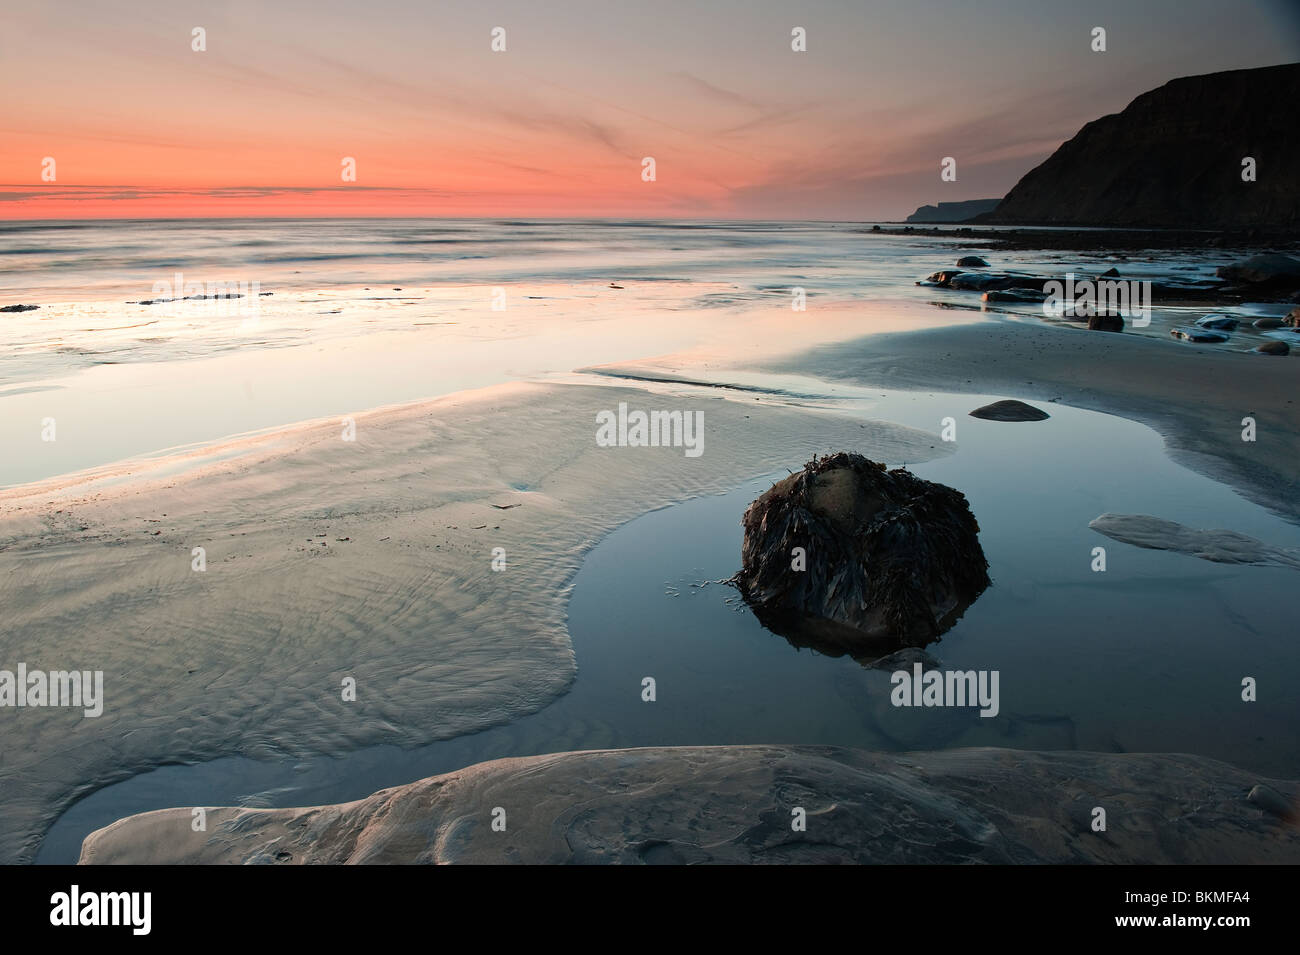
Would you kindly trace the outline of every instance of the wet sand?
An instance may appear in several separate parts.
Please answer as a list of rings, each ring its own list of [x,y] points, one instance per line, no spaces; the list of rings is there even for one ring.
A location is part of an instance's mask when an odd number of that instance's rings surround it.
[[[538,710],[566,690],[576,669],[564,621],[566,588],[586,550],[618,523],[677,500],[716,491],[851,441],[892,462],[922,460],[946,453],[929,433],[758,401],[691,398],[612,386],[515,384],[356,415],[355,441],[344,441],[342,421],[334,418],[230,442],[178,459],[150,459],[0,492],[0,602],[6,609],[0,659],[34,668],[104,671],[104,714],[87,719],[78,708],[9,709],[0,784],[8,794],[0,826],[0,862],[30,861],[48,824],[78,795],[158,765],[238,754],[267,758],[336,753],[375,743],[414,745],[483,729]],[[690,458],[681,447],[597,447],[596,415],[624,401],[631,408],[703,411],[704,453]],[[342,701],[344,680],[355,679],[356,702]],[[195,571],[194,547],[205,547],[206,570]],[[506,569],[493,571],[494,548],[502,548]]]

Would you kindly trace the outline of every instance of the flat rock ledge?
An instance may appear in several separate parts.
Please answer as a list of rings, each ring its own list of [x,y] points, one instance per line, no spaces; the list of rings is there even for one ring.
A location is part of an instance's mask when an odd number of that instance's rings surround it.
[[[588,751],[496,760],[382,791],[357,802],[301,809],[207,809],[207,832],[193,832],[191,807],[132,815],[86,837],[80,864],[264,863],[268,864],[861,863],[1300,863],[1300,833],[1294,812],[1300,790],[1296,783],[1269,780],[1208,758],[1175,754],[1042,753],[990,748],[895,754],[829,747],[760,745]],[[1092,832],[1093,808],[1106,809],[1106,832]],[[792,830],[795,810],[806,812],[806,831]],[[506,831],[493,831],[496,809],[505,811]]]

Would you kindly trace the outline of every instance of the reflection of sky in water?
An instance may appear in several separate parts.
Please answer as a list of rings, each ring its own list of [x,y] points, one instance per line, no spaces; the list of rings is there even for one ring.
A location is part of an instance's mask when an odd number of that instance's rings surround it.
[[[168,448],[521,378],[567,373],[579,367],[711,347],[722,360],[740,361],[786,342],[791,349],[882,330],[975,320],[1002,309],[1036,322],[1042,313],[1036,306],[982,306],[977,294],[917,287],[913,282],[953,262],[963,239],[863,235],[863,226],[828,223],[520,223],[415,220],[327,222],[116,223],[24,233],[0,226],[0,281],[7,286],[4,302],[41,303],[40,310],[1,315],[7,346],[0,358],[0,443],[18,450],[0,461],[0,486],[29,481]],[[1204,279],[1232,252],[1215,250],[1112,257],[1035,252],[983,252],[994,265],[1044,274],[1099,272],[1116,263],[1126,278]],[[127,304],[157,297],[154,282],[174,283],[177,271],[188,282],[261,283],[254,313],[244,300]],[[1190,323],[1210,309],[1156,307],[1149,328],[1126,332],[1168,339],[1168,327]],[[1264,339],[1245,327],[1224,348],[1244,350]],[[58,423],[58,442],[41,442],[39,423],[50,416]],[[790,311],[792,287],[807,289],[807,312]],[[1287,305],[1237,309],[1244,314],[1282,314]],[[491,310],[495,286],[506,288],[506,310]]]
[[[987,720],[972,710],[892,708],[888,673],[866,670],[851,660],[800,651],[760,627],[729,587],[703,583],[728,577],[738,568],[742,512],[773,478],[751,481],[729,494],[698,499],[645,515],[615,531],[594,548],[575,580],[568,616],[580,673],[571,691],[537,714],[496,729],[411,750],[376,745],[339,759],[309,759],[291,765],[230,757],[188,767],[165,767],[101,790],[63,814],[44,846],[39,861],[71,861],[86,833],[126,814],[175,805],[307,805],[358,798],[380,789],[486,759],[584,748],[760,742],[826,743],[896,751],[986,745],[1034,749],[1199,753],[1270,775],[1290,776],[1299,756],[1300,702],[1281,685],[1282,675],[1300,671],[1300,650],[1282,613],[1297,583],[1294,570],[1222,565],[1116,543],[1089,530],[1088,521],[1105,511],[1149,513],[1199,527],[1228,527],[1283,546],[1300,547],[1300,532],[1228,489],[1169,462],[1154,431],[1119,418],[1045,404],[1053,418],[1039,423],[984,422],[966,415],[985,398],[872,392],[857,411],[936,432],[947,415],[957,419],[958,453],[915,467],[916,474],[962,489],[976,515],[994,584],[931,651],[947,668],[999,670],[1001,714]],[[1259,679],[1260,702],[1240,702],[1240,679],[1248,675]],[[642,677],[657,679],[657,703],[640,701]],[[1108,572],[1091,572],[1091,550],[1106,547]]]

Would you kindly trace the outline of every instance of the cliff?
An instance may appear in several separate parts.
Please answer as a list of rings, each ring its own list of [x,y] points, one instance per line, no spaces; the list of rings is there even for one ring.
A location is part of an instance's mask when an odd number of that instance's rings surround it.
[[[1001,200],[994,198],[947,202],[940,202],[936,205],[922,205],[904,221],[910,223],[958,223],[967,221],[980,214],[994,210]]]
[[[993,212],[977,217],[980,223],[1047,225],[1192,228],[1300,228],[1300,132],[1291,107],[1300,97],[1300,63],[1179,78],[1137,97],[1122,112],[1091,121],[1046,160],[1023,177]],[[1251,156],[1257,163],[1257,181],[1242,181],[1242,158]]]

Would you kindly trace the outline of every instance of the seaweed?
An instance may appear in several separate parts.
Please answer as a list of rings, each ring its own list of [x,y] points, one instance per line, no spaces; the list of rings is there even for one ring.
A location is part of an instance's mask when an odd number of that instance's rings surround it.
[[[910,646],[921,647],[940,638],[989,585],[988,564],[978,540],[979,527],[965,496],[955,489],[919,478],[903,468],[892,469],[853,452],[839,452],[810,461],[803,470],[778,482],[750,505],[743,518],[742,569],[732,580],[762,623],[799,645],[866,658]],[[795,548],[804,548],[803,569],[795,569]]]

